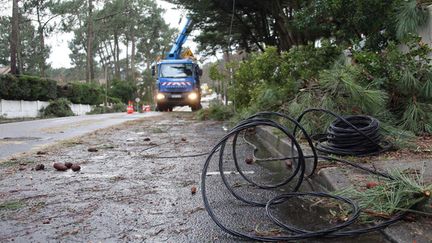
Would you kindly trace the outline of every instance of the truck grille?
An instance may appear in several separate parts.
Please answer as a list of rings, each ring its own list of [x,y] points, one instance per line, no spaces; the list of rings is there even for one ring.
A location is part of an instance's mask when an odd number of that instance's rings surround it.
[[[161,86],[179,87],[188,86],[192,85],[191,84],[191,82],[161,82]]]

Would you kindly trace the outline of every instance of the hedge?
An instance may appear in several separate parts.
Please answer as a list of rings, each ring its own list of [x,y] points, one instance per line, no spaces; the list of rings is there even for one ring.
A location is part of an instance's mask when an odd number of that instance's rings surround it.
[[[57,86],[56,81],[47,79],[23,75],[18,77],[10,74],[0,75],[0,99],[19,100],[24,100],[33,101],[37,100],[46,101],[58,98],[57,97]]]
[[[57,87],[57,92],[59,97],[63,97],[69,99],[73,103],[80,104],[84,104],[97,105],[103,103],[104,94],[104,90],[99,86],[95,84],[79,83],[72,83],[64,85]]]
[[[23,75],[19,76],[15,76],[10,74],[0,75],[0,99],[15,100],[23,100],[34,101],[38,100],[43,101],[48,101],[60,98],[66,98],[73,103],[80,104],[84,104],[97,105],[103,103],[104,92],[102,88],[95,84],[79,83],[75,83],[63,85],[57,85],[57,81],[43,78]]]

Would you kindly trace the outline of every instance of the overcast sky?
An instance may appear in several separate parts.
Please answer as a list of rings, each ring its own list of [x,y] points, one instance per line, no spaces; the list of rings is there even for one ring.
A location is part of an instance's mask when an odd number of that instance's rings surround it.
[[[54,68],[67,67],[71,67],[71,65],[69,57],[70,51],[68,47],[68,43],[73,37],[73,33],[55,33],[46,39],[46,44],[51,45],[51,53],[49,58],[47,61]],[[159,5],[166,10],[164,17],[165,21],[170,24],[171,27],[176,28],[180,31],[181,28],[184,21],[179,26],[179,21],[181,17],[186,15],[186,12],[181,10],[176,9],[175,5],[168,3],[162,0],[155,0]],[[8,3],[4,5],[0,6],[0,15],[7,15],[11,16],[11,1],[8,1]],[[196,44],[192,40],[194,37],[190,36],[185,44],[185,46],[191,47],[192,51],[196,54]],[[123,57],[125,57],[125,53],[123,52]],[[192,31],[192,35],[195,33]]]
[[[51,36],[47,39],[47,44],[51,45],[51,54],[48,60],[48,64],[49,62],[53,68],[66,67],[71,67],[70,61],[69,57],[70,51],[68,47],[68,43],[73,37],[73,33],[59,33],[59,34]],[[166,10],[164,17],[165,21],[170,24],[171,27],[176,28],[180,30],[182,26],[178,24],[181,16],[185,16],[186,13],[180,10],[177,10],[175,5],[166,2],[161,0],[155,0],[159,5]],[[196,44],[192,40],[191,36],[185,44],[185,46],[190,46],[194,52],[196,50]],[[125,52],[120,56],[125,57]]]

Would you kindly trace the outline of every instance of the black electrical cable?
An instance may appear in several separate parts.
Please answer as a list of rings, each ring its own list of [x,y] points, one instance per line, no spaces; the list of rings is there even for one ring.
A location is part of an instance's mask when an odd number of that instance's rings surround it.
[[[209,154],[209,152],[202,152],[204,153],[189,154],[185,155],[161,156],[153,154],[149,154],[141,155],[141,157],[155,159],[165,159],[184,158],[191,158],[204,156]],[[165,142],[167,143],[164,143],[152,146],[140,151],[141,152],[143,152],[160,146],[166,144],[170,142]]]
[[[319,159],[340,162],[388,179],[392,179],[389,175],[364,167],[343,159],[326,156],[319,156],[317,151],[340,154],[342,150],[345,155],[361,155],[381,152],[389,148],[388,144],[381,145],[379,131],[379,123],[375,118],[363,116],[340,116],[330,111],[321,109],[310,109],[304,111],[296,120],[282,113],[268,112],[261,112],[241,122],[227,133],[211,150],[204,164],[201,177],[201,190],[205,208],[212,219],[219,227],[229,234],[249,240],[266,241],[284,241],[323,237],[328,238],[350,236],[366,233],[384,228],[398,221],[404,216],[404,212],[400,212],[388,220],[365,228],[350,230],[344,229],[356,222],[361,211],[355,202],[347,198],[322,192],[297,192],[303,182],[305,175],[306,159],[313,159],[313,167],[309,176],[313,175],[318,163]],[[272,185],[264,185],[256,182],[247,176],[243,172],[238,163],[237,142],[239,135],[258,126],[264,126],[276,128],[291,140],[292,146],[291,156],[287,156],[283,158],[273,158],[268,160],[277,160],[292,159],[295,167],[292,174],[280,182]],[[268,217],[277,225],[292,233],[282,236],[259,236],[244,232],[237,231],[224,225],[214,213],[207,196],[206,177],[211,160],[217,152],[219,152],[218,165],[220,176],[226,188],[234,198],[252,206],[265,207]],[[313,197],[324,197],[333,199],[350,206],[352,210],[349,219],[345,222],[329,228],[315,231],[302,230],[284,223],[271,214],[271,206],[304,196]],[[292,183],[292,192],[282,194],[264,202],[252,201],[237,193],[229,183],[224,172],[224,156],[226,144],[232,138],[232,149],[233,161],[236,169],[243,179],[255,186],[262,189],[272,189]],[[331,133],[327,139],[327,143],[323,146],[322,141],[315,147],[311,137],[301,125],[301,121],[306,114],[312,112],[322,112],[334,116],[336,120],[329,129]],[[313,155],[305,155],[301,146],[296,137],[296,131],[300,131],[307,142]],[[267,118],[273,116],[283,118],[292,123],[294,127],[292,131],[274,120]],[[366,146],[371,149],[365,149],[360,146]],[[351,148],[353,152],[349,153]]]
[[[374,154],[381,152],[384,148],[380,145],[381,135],[379,132],[379,123],[377,119],[369,116],[345,116],[346,121],[347,121],[355,126],[364,133],[367,137],[359,133],[349,126],[343,121],[338,119],[331,123],[331,124],[327,130],[327,134],[326,138],[321,140],[317,145],[317,150],[326,153],[340,155],[345,155],[362,156]]]
[[[266,212],[269,218],[278,225],[286,230],[300,234],[310,234],[312,238],[313,235],[320,236],[323,234],[328,234],[328,233],[340,230],[353,224],[357,220],[360,215],[360,210],[355,202],[350,199],[342,197],[335,195],[330,195],[326,193],[318,192],[310,192],[304,193],[298,192],[296,193],[286,193],[273,198],[269,200],[266,206]],[[311,196],[327,198],[332,198],[345,203],[351,206],[353,214],[344,222],[338,225],[325,229],[313,232],[296,228],[297,227],[290,226],[284,223],[277,218],[272,215],[270,210],[271,206],[275,204],[276,202],[280,203],[281,201],[285,202],[295,197],[300,197],[302,196]]]
[[[147,157],[153,159],[166,159],[183,158],[191,158],[204,156],[210,154],[207,152],[203,152],[205,153],[190,154],[186,155],[168,156],[160,156],[146,155],[141,156],[143,157]]]
[[[331,115],[337,119],[333,122],[332,122],[327,131],[326,137],[318,141],[316,148],[318,150],[325,153],[338,155],[361,156],[375,155],[391,149],[391,144],[387,142],[381,143],[381,136],[379,132],[379,121],[375,118],[368,116],[357,115],[353,116],[341,116],[331,111],[323,109],[307,109],[298,117],[297,121],[300,123],[305,115],[312,112],[322,112]]]

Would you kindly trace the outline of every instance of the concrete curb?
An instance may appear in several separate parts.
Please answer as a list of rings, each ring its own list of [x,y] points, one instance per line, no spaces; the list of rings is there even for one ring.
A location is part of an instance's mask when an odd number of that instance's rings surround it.
[[[414,222],[400,222],[380,231],[390,242],[399,243],[413,242],[422,243],[432,242],[432,229],[431,231],[432,222],[424,222],[428,220],[425,219]],[[321,168],[310,180],[315,186],[327,191],[333,191],[342,189],[352,185],[347,174],[341,168],[335,167]],[[276,135],[275,135],[270,127],[256,127],[256,133],[259,140],[263,145],[270,152],[280,156],[287,155],[287,151],[291,151],[291,143],[285,138],[280,138]],[[386,166],[399,167],[406,168],[406,161],[385,161]],[[411,163],[411,167],[413,164],[417,167],[423,163],[427,163],[432,165],[432,161],[426,160],[428,161],[419,161],[416,163]],[[312,165],[312,161],[306,161],[306,171],[310,172]],[[305,149],[302,151],[306,154],[312,154],[311,149]],[[382,169],[387,168],[384,164],[381,168]],[[424,225],[428,223],[430,226]]]
[[[329,168],[323,168],[316,174],[311,178],[316,186],[322,187],[326,191],[332,191],[344,188],[350,185],[349,181],[341,171],[336,167],[331,167]],[[291,151],[291,143],[285,138],[280,138],[273,134],[272,129],[268,127],[259,127],[256,131],[259,140],[269,152],[281,156],[286,155],[287,151]],[[312,171],[313,164],[312,160],[306,160],[306,174],[308,174]],[[302,151],[306,154],[312,154],[311,150],[307,148]]]

